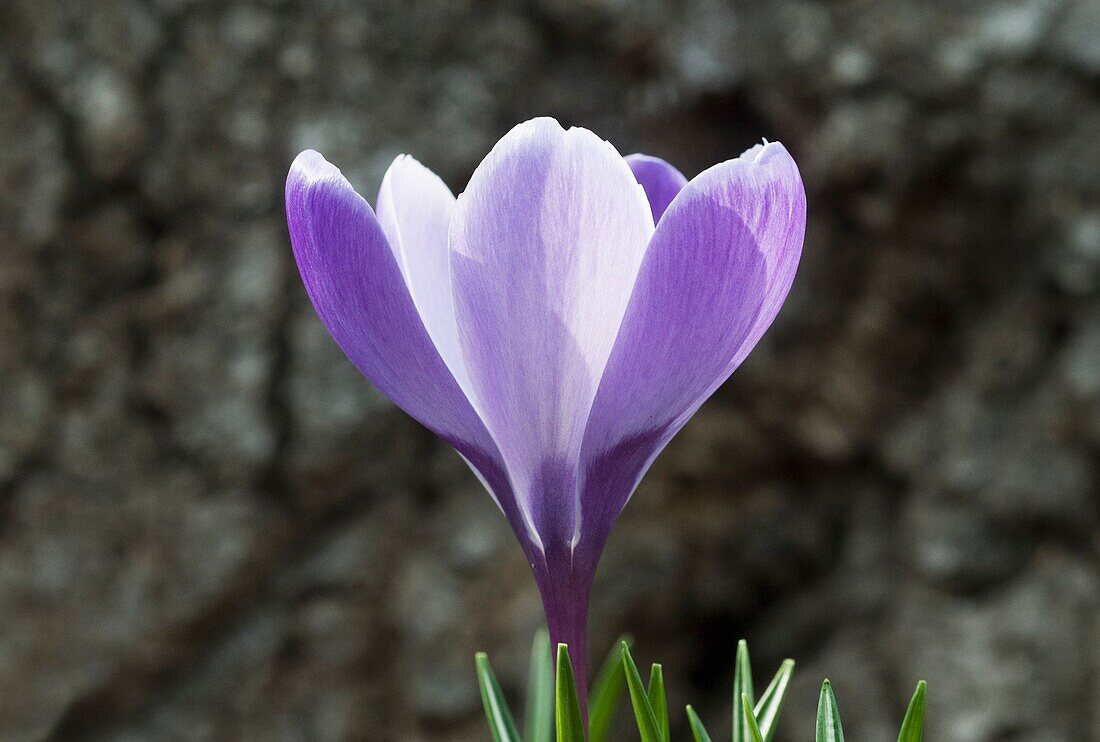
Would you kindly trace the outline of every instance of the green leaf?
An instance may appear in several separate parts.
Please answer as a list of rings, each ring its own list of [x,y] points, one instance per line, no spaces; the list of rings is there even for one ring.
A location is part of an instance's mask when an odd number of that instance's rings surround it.
[[[574,677],[566,644],[559,644],[557,652],[557,668],[555,701],[556,719],[556,742],[585,742],[584,729]]]
[[[925,700],[927,684],[923,679],[917,683],[916,689],[908,707],[898,738],[898,742],[922,742],[925,708]]]
[[[702,722],[692,707],[689,704],[686,709],[689,722],[695,741],[696,742],[711,742],[711,739]]]
[[[843,734],[836,700],[832,690],[830,681],[826,679],[823,683],[819,699],[817,718],[816,742],[843,742]]]
[[[493,742],[520,742],[520,737],[502,692],[485,653],[478,653],[475,657],[477,672],[482,699]]]
[[[659,727],[639,672],[630,654],[628,645],[623,641],[621,648],[624,671],[642,742],[662,742]]]
[[[625,683],[625,677],[619,644],[616,644],[606,659],[595,679],[590,696],[589,742],[607,742],[610,729]],[[618,643],[627,643],[626,637],[621,637]]]
[[[788,659],[782,662],[780,667],[758,702],[755,707],[754,713],[765,742],[772,742],[776,729],[776,723],[782,707],[795,664],[794,660]]]
[[[733,704],[733,742],[751,742],[751,736],[746,718],[740,709],[742,702],[742,695],[747,696],[751,705],[754,701],[754,697],[750,662],[747,642],[742,639],[738,643],[735,668]]]
[[[532,644],[524,719],[524,732],[523,737],[526,742],[552,742],[554,733],[554,673],[549,634],[546,629],[540,629],[536,634]]]
[[[746,725],[748,728],[751,742],[763,742],[763,737],[757,723],[751,702],[747,694],[742,694],[742,712]]]
[[[654,714],[661,737],[664,742],[670,742],[670,735],[665,688],[663,678],[663,669],[661,665],[656,663],[652,665],[647,696]]]

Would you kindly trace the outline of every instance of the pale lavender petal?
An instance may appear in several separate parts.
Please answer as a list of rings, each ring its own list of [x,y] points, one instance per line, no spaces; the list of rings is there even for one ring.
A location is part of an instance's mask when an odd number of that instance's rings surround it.
[[[325,327],[355,366],[398,406],[457,449],[484,480],[530,554],[535,545],[517,508],[495,444],[454,378],[424,328],[395,257],[369,204],[359,196],[339,171],[316,152],[305,151],[294,160],[286,184],[287,217],[295,258],[308,294]]]
[[[806,215],[805,193],[796,164],[780,143],[755,147],[737,159],[712,167],[690,182],[671,204],[658,226],[638,276],[637,284],[594,403],[583,449],[586,536],[591,532],[596,550],[654,457],[697,409],[742,362],[774,319],[792,284],[803,243]]]
[[[636,153],[625,158],[635,177],[645,190],[650,204],[654,221],[658,222],[668,206],[688,181],[680,171],[664,160],[657,157]]]
[[[536,119],[513,128],[476,169],[466,191],[459,197],[450,234],[452,279],[460,342],[471,383],[472,401],[500,448],[516,490],[549,552],[552,542],[570,549],[578,535],[576,469],[583,433],[593,399],[618,330],[653,227],[648,201],[622,157],[612,146],[585,129],[563,130],[553,119]]]
[[[412,157],[402,154],[394,160],[383,178],[377,201],[377,218],[395,255],[419,314],[434,344],[462,388],[467,388],[465,368],[459,348],[450,283],[448,241],[448,231],[456,199],[440,178]]]

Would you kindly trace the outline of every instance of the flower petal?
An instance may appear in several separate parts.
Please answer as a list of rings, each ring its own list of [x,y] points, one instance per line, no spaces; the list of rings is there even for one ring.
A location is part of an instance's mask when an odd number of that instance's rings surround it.
[[[456,200],[450,190],[437,175],[409,155],[400,155],[393,162],[383,178],[377,201],[377,218],[395,254],[417,310],[434,344],[461,387],[466,388],[466,373],[459,348],[450,281],[448,231]]]
[[[518,511],[496,445],[433,344],[421,320],[395,256],[372,209],[339,172],[317,152],[305,151],[294,160],[286,183],[286,207],[292,247],[306,290],[322,322],[352,363],[394,403],[457,449],[484,481],[526,548],[532,545],[531,529]]]
[[[653,156],[637,153],[625,158],[639,184],[643,186],[650,203],[654,221],[658,222],[670,203],[688,182],[684,175],[676,168],[664,160]]]
[[[500,448],[519,498],[525,502],[544,542],[573,541],[579,529],[576,472],[581,441],[592,401],[616,336],[654,224],[645,195],[617,150],[587,130],[575,128],[565,131],[552,119],[538,119],[519,125],[506,135],[477,168],[466,191],[459,197],[450,234],[452,279],[460,342],[471,382],[472,401]]]
[[[594,539],[605,535],[651,462],[673,435],[742,362],[774,319],[792,284],[803,243],[806,214],[805,192],[796,164],[780,143],[755,147],[738,158],[710,168],[689,183],[674,200],[657,227],[596,398],[584,442],[582,462],[585,468],[585,519],[599,524]]]

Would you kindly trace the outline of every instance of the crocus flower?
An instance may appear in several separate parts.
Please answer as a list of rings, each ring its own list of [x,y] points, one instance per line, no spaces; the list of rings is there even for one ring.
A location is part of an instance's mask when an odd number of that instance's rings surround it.
[[[804,238],[806,203],[798,168],[781,143],[764,143],[689,180],[667,162],[643,155],[621,156],[612,145],[582,127],[565,130],[553,119],[541,118],[518,125],[502,138],[478,167],[458,199],[436,175],[409,156],[398,156],[384,176],[374,210],[321,154],[306,150],[295,159],[287,180],[286,203],[292,246],[305,287],[323,323],[353,364],[393,402],[456,449],[480,478],[513,529],[534,572],[553,641],[567,643],[584,700],[586,618],[590,586],[609,532],[648,467],[676,432],[741,363],[770,325],[791,287]]]

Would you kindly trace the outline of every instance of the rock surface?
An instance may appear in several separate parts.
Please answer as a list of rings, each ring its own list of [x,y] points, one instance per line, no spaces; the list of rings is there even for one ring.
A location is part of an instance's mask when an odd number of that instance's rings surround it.
[[[593,611],[593,647],[632,631],[640,659],[664,661],[675,707],[693,701],[720,739],[728,722],[733,642],[747,636],[762,674],[789,654],[801,660],[780,737],[808,738],[820,678],[831,674],[851,739],[891,738],[916,679],[931,681],[929,738],[946,742],[1100,740],[1100,664],[1097,487],[1100,420],[1100,8],[1093,0],[675,2],[351,2],[167,0],[7,0],[0,11],[0,439],[0,740],[484,740],[471,654],[487,648],[509,692],[523,684],[528,639],[541,618],[533,583],[502,519],[461,461],[358,378],[314,318],[293,269],[280,204],[284,172],[299,149],[319,148],[370,195],[394,154],[410,151],[459,189],[480,158],[512,123],[543,113],[594,129],[621,148],[663,155],[692,174],[765,138],[784,140],[801,164],[811,203],[805,262],[788,305],[760,348],[662,455],[620,523],[604,561]]]

